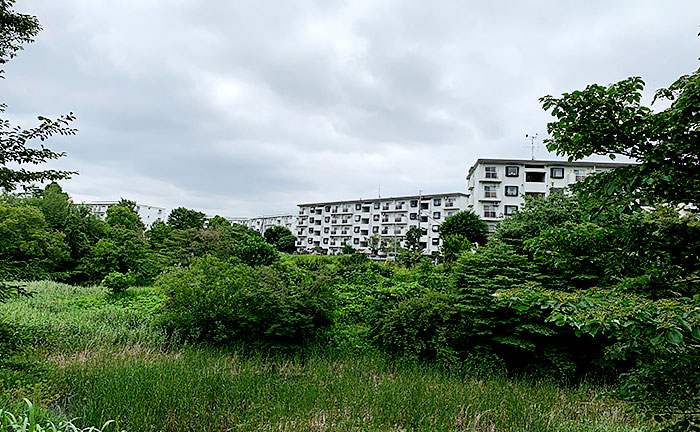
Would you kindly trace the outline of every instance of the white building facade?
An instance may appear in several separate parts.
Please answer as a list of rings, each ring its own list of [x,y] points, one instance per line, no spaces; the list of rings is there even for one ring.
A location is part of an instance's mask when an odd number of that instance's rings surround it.
[[[147,228],[152,226],[152,224],[158,221],[162,222],[166,222],[169,213],[166,208],[141,204],[137,203],[135,209],[141,220]],[[96,201],[92,202],[84,202],[80,205],[88,206],[92,213],[98,216],[104,220],[106,217],[106,211],[110,206],[118,204],[118,201]]]
[[[246,218],[238,217],[226,218],[231,222],[246,226],[257,231],[262,235],[264,234],[266,230],[274,226],[282,226],[287,228],[294,233],[295,216],[291,214],[282,214],[278,215],[262,215],[264,216]]]
[[[518,211],[524,202],[524,196],[544,196],[562,191],[570,185],[584,179],[593,173],[604,172],[619,167],[632,165],[627,163],[595,162],[579,162],[503,159],[478,159],[468,172],[467,179],[469,196],[468,207],[486,221],[490,230],[494,229],[496,223],[504,217],[511,215]]]
[[[448,193],[371,199],[300,204],[293,233],[297,238],[297,248],[301,251],[309,251],[320,248],[331,254],[338,254],[346,243],[360,252],[369,252],[366,239],[373,235],[378,235],[402,245],[406,234],[411,227],[419,227],[423,235],[420,240],[425,254],[429,255],[438,252],[440,245],[439,226],[446,218],[467,207],[467,193]]]

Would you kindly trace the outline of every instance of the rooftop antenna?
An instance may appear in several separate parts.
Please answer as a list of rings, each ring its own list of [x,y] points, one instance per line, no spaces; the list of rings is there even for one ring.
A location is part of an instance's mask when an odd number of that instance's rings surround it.
[[[525,146],[530,148],[531,150],[531,160],[535,160],[535,152],[537,148],[538,144],[536,142],[538,135],[536,132],[533,136],[533,134],[526,134],[525,136],[530,142],[530,144]]]
[[[378,188],[378,198],[381,198],[381,186],[379,183]]]

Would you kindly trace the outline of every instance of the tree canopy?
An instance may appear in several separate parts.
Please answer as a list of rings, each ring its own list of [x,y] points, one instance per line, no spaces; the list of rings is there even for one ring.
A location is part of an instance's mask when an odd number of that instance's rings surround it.
[[[585,196],[595,196],[594,204],[599,210],[613,207],[622,210],[649,204],[667,203],[672,204],[700,202],[700,136],[700,69],[690,74],[682,76],[667,88],[658,90],[654,99],[670,101],[670,106],[666,109],[656,112],[641,104],[645,82],[639,77],[632,77],[607,86],[593,84],[582,90],[564,94],[560,97],[544,96],[540,100],[544,109],[550,112],[557,120],[548,124],[549,139],[545,141],[549,150],[572,161],[595,155],[609,156],[612,160],[621,155],[632,159],[636,164],[591,176],[573,187]]]

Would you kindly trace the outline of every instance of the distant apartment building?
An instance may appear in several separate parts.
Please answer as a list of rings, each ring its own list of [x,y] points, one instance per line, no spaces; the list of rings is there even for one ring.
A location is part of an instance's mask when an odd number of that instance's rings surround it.
[[[607,171],[618,167],[629,166],[629,163],[593,162],[579,162],[503,159],[478,159],[468,172],[467,179],[469,196],[468,207],[480,216],[489,226],[492,231],[496,223],[505,216],[515,214],[523,204],[525,196],[545,196],[551,193],[561,192],[570,185],[584,179],[590,174]]]
[[[440,245],[439,226],[446,218],[467,207],[467,193],[447,193],[358,200],[324,202],[303,204],[298,205],[298,213],[293,233],[297,238],[297,246],[300,251],[310,251],[320,247],[331,254],[338,254],[345,244],[349,244],[358,251],[369,252],[366,239],[375,234],[403,243],[407,231],[412,227],[419,227],[423,235],[420,240],[426,255],[438,252]]]
[[[231,222],[246,226],[257,231],[262,235],[268,229],[274,226],[282,226],[287,228],[293,232],[295,219],[294,215],[290,214],[281,214],[279,215],[272,215],[246,218],[236,217],[226,218]]]
[[[137,203],[135,209],[145,226],[150,227],[154,222],[158,221],[165,222],[169,214],[166,208],[147,205]],[[118,203],[118,201],[95,201],[93,202],[85,202],[81,204],[89,207],[92,213],[103,219],[106,217],[106,212],[109,207]]]

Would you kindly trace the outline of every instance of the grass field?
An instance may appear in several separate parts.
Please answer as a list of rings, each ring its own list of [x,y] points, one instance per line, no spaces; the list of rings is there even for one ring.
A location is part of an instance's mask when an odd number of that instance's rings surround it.
[[[34,297],[14,299],[0,306],[0,313],[20,331],[22,351],[4,363],[0,376],[2,408],[10,408],[24,396],[43,408],[44,414],[56,419],[72,419],[77,426],[103,425],[109,419],[119,420],[120,427],[129,431],[222,431],[226,430],[343,431],[377,430],[388,431],[651,431],[649,425],[627,412],[626,405],[598,397],[605,389],[589,383],[568,387],[545,382],[518,381],[504,376],[476,377],[463,374],[458,367],[448,368],[387,359],[379,354],[311,354],[304,356],[278,356],[173,344],[158,327],[155,312],[165,299],[151,288],[132,289],[125,295],[115,298],[99,288],[72,287],[53,283],[36,283],[28,286]]]

